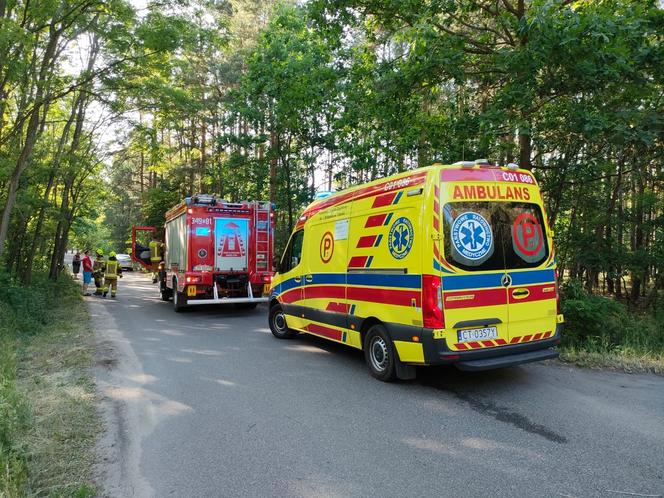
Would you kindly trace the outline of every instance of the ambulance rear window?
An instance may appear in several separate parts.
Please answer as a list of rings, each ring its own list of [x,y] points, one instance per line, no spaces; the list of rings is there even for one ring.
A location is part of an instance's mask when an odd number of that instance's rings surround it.
[[[446,260],[458,268],[469,271],[481,271],[538,267],[547,259],[549,252],[541,209],[538,205],[529,203],[490,202],[458,202],[446,204],[443,209],[444,251]]]

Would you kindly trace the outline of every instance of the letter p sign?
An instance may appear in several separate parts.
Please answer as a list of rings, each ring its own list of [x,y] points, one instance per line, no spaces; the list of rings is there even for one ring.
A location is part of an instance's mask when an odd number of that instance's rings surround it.
[[[334,238],[332,233],[328,231],[323,236],[320,243],[320,257],[323,263],[328,263],[331,259],[333,255],[334,249]]]
[[[515,220],[512,226],[512,232],[513,246],[516,253],[524,260],[530,262],[535,262],[543,257],[543,230],[537,219],[531,213],[521,213]]]

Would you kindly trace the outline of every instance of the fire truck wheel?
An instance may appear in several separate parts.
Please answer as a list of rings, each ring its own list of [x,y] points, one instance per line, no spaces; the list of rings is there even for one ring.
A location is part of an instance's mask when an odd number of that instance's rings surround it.
[[[283,311],[280,305],[275,305],[270,308],[269,315],[269,326],[273,335],[277,338],[282,339],[289,339],[297,335],[292,330],[288,329]]]
[[[172,290],[173,296],[173,303],[175,312],[181,312],[186,306],[186,296],[182,293],[177,291],[177,281],[174,281],[173,292]]]
[[[394,380],[396,376],[396,362],[395,349],[393,343],[384,327],[378,323],[369,328],[365,336],[363,347],[366,362],[370,370],[371,375],[379,380],[388,382]]]

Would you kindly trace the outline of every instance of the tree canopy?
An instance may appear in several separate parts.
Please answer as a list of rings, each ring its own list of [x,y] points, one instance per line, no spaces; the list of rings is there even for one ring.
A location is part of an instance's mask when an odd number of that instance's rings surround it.
[[[582,279],[587,291],[609,293],[633,303],[652,298],[664,286],[663,55],[664,13],[655,0],[317,0],[304,3],[246,0],[149,1],[140,11],[128,0],[54,0],[46,2],[0,0],[0,176],[1,182],[0,254],[8,270],[27,282],[35,268],[46,268],[55,279],[67,246],[103,245],[121,251],[133,223],[161,224],[165,211],[182,197],[195,193],[215,193],[227,199],[270,199],[278,208],[278,249],[282,247],[301,210],[319,190],[334,190],[428,164],[486,157],[499,164],[515,162],[533,171],[543,188],[549,215],[555,226],[558,264],[566,276]]]

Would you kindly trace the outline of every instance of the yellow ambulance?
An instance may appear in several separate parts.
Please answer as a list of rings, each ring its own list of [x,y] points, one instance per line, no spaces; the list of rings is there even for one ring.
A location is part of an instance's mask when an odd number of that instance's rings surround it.
[[[500,168],[481,160],[445,165],[435,165],[403,173],[340,192],[312,203],[298,220],[273,279],[269,305],[269,325],[274,336],[283,340],[304,332],[363,350],[371,375],[381,380],[414,378],[416,365],[454,364],[460,369],[473,371],[497,368],[557,357],[552,347],[559,343],[563,320],[559,301],[553,241],[537,182],[531,173],[512,164]]]

